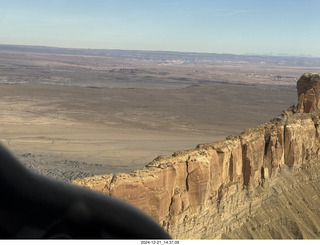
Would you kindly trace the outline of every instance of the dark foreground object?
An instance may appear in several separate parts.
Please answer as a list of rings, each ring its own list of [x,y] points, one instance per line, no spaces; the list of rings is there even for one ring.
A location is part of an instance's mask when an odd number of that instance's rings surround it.
[[[19,163],[10,153],[0,146],[0,194],[1,198],[0,207],[0,238],[4,239],[12,238],[16,239],[23,238],[58,238],[63,239],[67,238],[78,239],[102,239],[106,238],[115,239],[170,239],[169,235],[154,221],[141,211],[126,203],[111,197],[107,196],[66,183],[57,181],[32,173]]]

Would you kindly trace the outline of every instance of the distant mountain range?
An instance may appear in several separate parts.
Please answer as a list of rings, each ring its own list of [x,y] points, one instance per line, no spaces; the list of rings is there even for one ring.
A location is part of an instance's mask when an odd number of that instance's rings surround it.
[[[59,54],[72,55],[82,55],[106,57],[129,58],[143,60],[153,60],[161,62],[169,60],[174,60],[176,59],[181,60],[185,63],[199,63],[208,61],[215,62],[247,63],[262,63],[280,65],[310,66],[320,66],[320,57],[315,57],[285,56],[261,55],[248,54],[248,55],[225,54],[209,53],[186,52],[164,51],[154,51],[132,50],[97,49],[62,48],[56,47],[39,46],[17,45],[0,44],[0,51],[28,52],[37,53]]]

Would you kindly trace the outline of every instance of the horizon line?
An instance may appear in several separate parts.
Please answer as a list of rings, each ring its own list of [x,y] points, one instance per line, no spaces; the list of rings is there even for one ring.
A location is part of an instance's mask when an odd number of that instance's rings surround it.
[[[297,55],[289,54],[281,54],[270,52],[264,54],[258,53],[230,53],[226,52],[218,53],[220,52],[198,51],[188,51],[166,50],[161,50],[151,49],[153,50],[145,49],[132,49],[110,48],[89,48],[81,47],[83,48],[76,47],[78,48],[71,47],[57,46],[29,44],[16,44],[0,43],[0,46],[15,46],[24,47],[45,48],[49,48],[76,50],[104,50],[123,51],[127,51],[148,52],[164,52],[175,53],[196,54],[207,54],[224,55],[245,56],[251,56],[272,57],[282,57],[309,58],[311,59],[316,58],[320,58],[320,56],[313,56],[309,54],[295,54]]]

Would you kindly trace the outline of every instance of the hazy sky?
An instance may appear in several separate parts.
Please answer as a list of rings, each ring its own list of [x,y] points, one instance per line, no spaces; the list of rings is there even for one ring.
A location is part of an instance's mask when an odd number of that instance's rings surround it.
[[[254,53],[263,54],[270,53],[294,55],[307,54],[320,57],[320,0],[315,0],[0,0],[0,44],[24,44],[82,48],[126,49],[151,50],[161,50],[201,52],[230,53],[241,54],[246,53]]]

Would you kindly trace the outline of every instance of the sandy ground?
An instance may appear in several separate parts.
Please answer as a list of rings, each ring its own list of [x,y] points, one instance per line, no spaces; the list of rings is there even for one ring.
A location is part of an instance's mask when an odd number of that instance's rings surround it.
[[[227,136],[237,134],[246,128],[251,127],[269,121],[291,105],[296,103],[296,92],[294,87],[260,86],[221,84],[212,84],[171,89],[139,88],[96,88],[73,86],[53,85],[34,83],[22,84],[0,84],[0,105],[1,109],[0,122],[0,140],[2,144],[12,150],[22,162],[35,171],[57,179],[66,180],[100,174],[126,172],[141,168],[158,156],[171,154],[175,151],[194,148],[197,144],[222,140]]]
[[[249,127],[255,127],[272,119],[290,106],[297,103],[296,82],[303,72],[319,70],[320,60],[315,58],[259,56],[243,56],[220,54],[107,50],[65,49],[41,47],[0,45],[0,142],[11,150],[22,162],[35,171],[59,179],[66,180],[99,174],[126,172],[143,167],[159,155],[171,154],[176,151],[190,149],[201,143],[206,143],[221,140],[230,135],[235,135]]]

